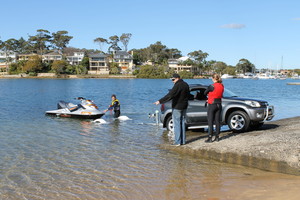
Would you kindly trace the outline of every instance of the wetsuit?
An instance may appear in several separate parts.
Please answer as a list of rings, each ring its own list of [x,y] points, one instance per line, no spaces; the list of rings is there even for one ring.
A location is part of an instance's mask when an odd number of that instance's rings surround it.
[[[118,118],[120,115],[120,104],[118,99],[114,99],[116,100],[113,100],[111,104],[108,109],[108,110],[112,110],[113,108],[114,112],[114,118]]]
[[[212,137],[213,133],[213,125],[215,121],[216,127],[216,137],[218,137],[220,133],[221,121],[222,101],[223,94],[224,90],[224,87],[222,83],[214,83],[207,88],[204,94],[207,95],[208,93],[208,107],[207,116],[209,129],[208,132],[208,136],[211,137]]]

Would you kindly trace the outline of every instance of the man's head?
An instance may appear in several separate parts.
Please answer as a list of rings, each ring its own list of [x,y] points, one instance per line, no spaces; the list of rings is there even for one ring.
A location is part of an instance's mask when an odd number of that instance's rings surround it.
[[[174,82],[172,83],[176,83],[180,78],[180,75],[176,73],[172,75],[174,76],[171,77],[171,80]]]

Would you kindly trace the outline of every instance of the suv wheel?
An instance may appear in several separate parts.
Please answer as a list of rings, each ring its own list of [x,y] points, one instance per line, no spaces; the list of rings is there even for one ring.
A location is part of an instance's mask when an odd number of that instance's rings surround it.
[[[173,131],[174,126],[173,123],[172,115],[170,115],[167,119],[166,123],[166,127],[168,131]]]
[[[234,111],[234,112],[230,114],[228,118],[227,123],[229,127],[233,132],[237,132],[238,133],[247,131],[249,128],[250,120],[248,116],[245,112],[241,111]]]

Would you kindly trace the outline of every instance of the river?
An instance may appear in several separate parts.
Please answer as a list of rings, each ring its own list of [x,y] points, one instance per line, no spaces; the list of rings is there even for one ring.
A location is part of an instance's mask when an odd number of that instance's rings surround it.
[[[154,199],[208,199],[212,200],[233,199],[277,199],[299,199],[299,191],[300,177],[216,162],[192,157],[160,148],[161,144],[170,143],[167,132],[148,115],[158,109],[153,103],[167,93],[172,86],[172,81],[164,79],[153,80],[143,79],[0,79],[1,112],[0,117],[0,199],[29,199],[33,200],[46,199]],[[275,106],[276,117],[272,120],[299,116],[300,106],[300,86],[286,84],[295,80],[263,80],[229,79],[224,81],[225,87],[240,96],[267,100],[270,104]],[[115,120],[109,112],[102,118],[108,122],[104,124],[96,123],[90,120],[69,119],[45,116],[45,111],[56,109],[56,103],[60,100],[76,102],[73,98],[82,96],[93,100],[101,110],[105,110],[111,101],[110,94],[116,94],[121,103],[121,115],[128,116],[130,120]],[[190,83],[210,84],[212,80],[198,79],[185,80]],[[187,136],[201,133],[188,131]]]

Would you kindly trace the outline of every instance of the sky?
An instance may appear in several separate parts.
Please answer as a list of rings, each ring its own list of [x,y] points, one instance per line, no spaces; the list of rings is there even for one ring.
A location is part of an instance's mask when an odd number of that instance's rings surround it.
[[[234,66],[243,58],[247,59],[259,69],[265,68],[274,69],[300,69],[300,0],[149,0],[116,0],[112,1],[94,0],[53,0],[49,1],[25,0],[4,1],[0,0],[1,10],[0,40],[4,41],[11,38],[19,39],[21,37],[28,40],[28,35],[35,35],[37,29],[44,29],[53,32],[64,30],[68,31],[68,35],[73,37],[68,46],[90,49],[99,49],[99,45],[93,41],[99,37],[107,39],[111,36],[116,35],[120,36],[124,33],[132,33],[127,49],[136,49],[145,48],[159,41],[168,48],[178,48],[184,57],[191,52],[200,50],[209,54],[206,60],[212,60],[221,61]]]

